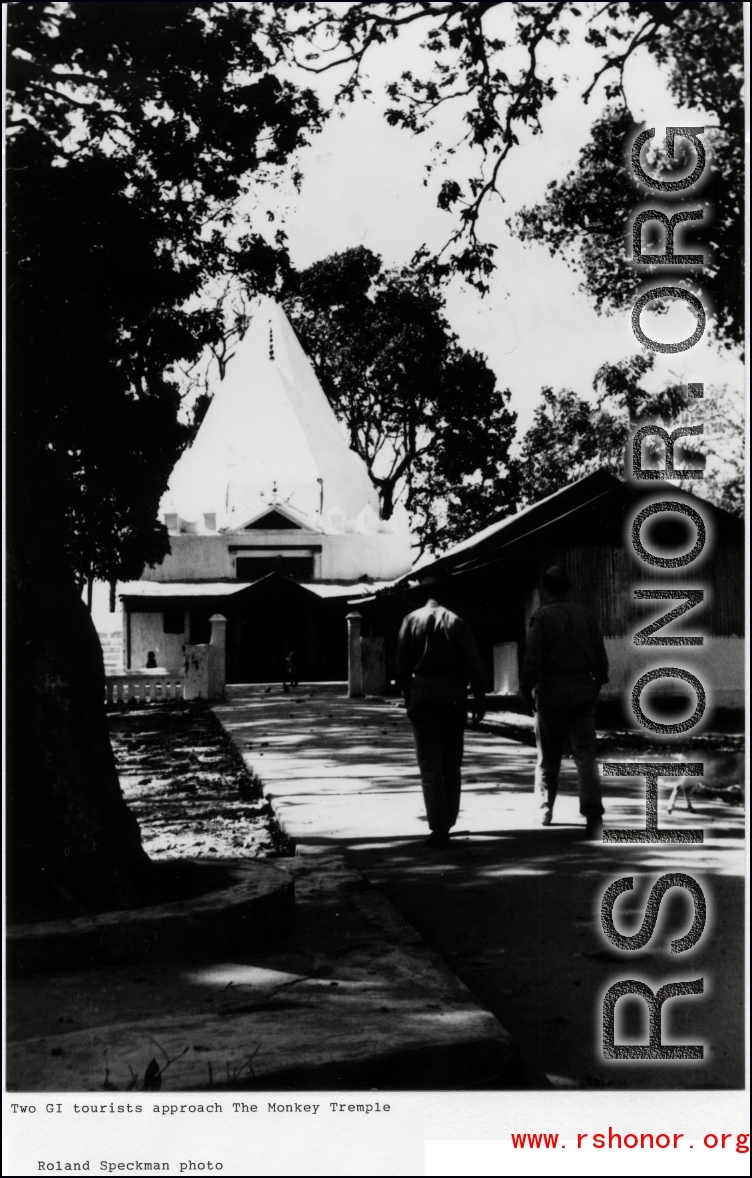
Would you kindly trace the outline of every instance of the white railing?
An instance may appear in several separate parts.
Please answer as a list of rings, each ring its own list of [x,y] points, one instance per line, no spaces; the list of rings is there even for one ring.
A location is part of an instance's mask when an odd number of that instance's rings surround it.
[[[221,615],[213,615],[210,644],[184,646],[184,667],[168,670],[162,667],[105,673],[105,703],[110,704],[140,702],[151,703],[194,699],[215,700],[224,698],[226,681],[226,634],[227,620]]]
[[[105,700],[106,704],[142,702],[162,702],[182,700],[184,696],[184,674],[180,671],[170,672],[142,670],[105,675]]]
[[[203,646],[184,646],[185,659],[182,667],[168,670],[164,667],[134,670],[105,671],[105,703],[163,703],[176,700],[224,700],[226,676],[225,644],[226,619],[221,613],[211,616],[211,641]]]

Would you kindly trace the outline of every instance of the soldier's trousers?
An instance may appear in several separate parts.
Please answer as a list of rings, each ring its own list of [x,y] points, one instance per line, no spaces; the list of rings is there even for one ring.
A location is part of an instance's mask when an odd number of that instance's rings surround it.
[[[601,787],[596,761],[595,744],[595,711],[598,689],[589,675],[550,675],[543,679],[537,688],[535,728],[538,755],[535,772],[535,791],[542,812],[551,812],[557,793],[560,766],[567,734],[578,774],[580,813],[587,817],[596,817],[603,814]]]
[[[461,774],[466,718],[466,699],[440,695],[414,688],[408,712],[412,727],[428,823],[430,831],[447,832],[456,824],[459,811],[461,788]]]

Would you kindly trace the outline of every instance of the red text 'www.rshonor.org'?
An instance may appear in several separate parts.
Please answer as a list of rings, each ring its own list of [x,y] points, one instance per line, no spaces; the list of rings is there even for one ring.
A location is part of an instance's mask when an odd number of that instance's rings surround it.
[[[578,1133],[576,1148],[615,1149],[665,1149],[694,1148],[695,1141],[689,1142],[684,1133],[619,1133],[609,1127],[607,1133]],[[566,1148],[566,1142],[560,1141],[559,1133],[510,1133],[512,1145],[515,1149],[539,1149]],[[707,1133],[702,1139],[702,1147],[709,1149],[727,1149],[744,1155],[749,1152],[749,1134],[722,1133]]]

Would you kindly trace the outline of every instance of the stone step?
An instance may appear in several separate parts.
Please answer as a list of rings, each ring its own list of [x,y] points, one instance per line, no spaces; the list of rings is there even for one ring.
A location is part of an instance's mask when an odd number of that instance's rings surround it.
[[[87,916],[9,926],[6,933],[7,968],[9,976],[25,976],[103,965],[149,964],[166,959],[212,956],[247,944],[259,945],[277,935],[290,922],[294,901],[294,880],[264,860],[182,860],[177,866],[195,892],[190,898]],[[176,875],[176,866],[164,861],[153,868],[157,878],[167,882]]]
[[[123,668],[122,641],[122,633],[114,631],[103,633],[98,633],[104,661],[104,668],[106,673],[114,673],[121,672]]]
[[[160,1051],[173,1061],[160,1077],[161,1091],[246,1090],[426,1089],[520,1087],[522,1067],[511,1037],[416,932],[342,855],[331,847],[319,846],[294,859],[275,859],[275,866],[294,883],[297,918],[292,930],[262,949],[251,936],[239,936],[234,952],[201,962],[169,961],[128,967],[104,967],[11,979],[14,1014],[8,1036],[7,1090],[76,1092],[102,1089],[129,1091]]]

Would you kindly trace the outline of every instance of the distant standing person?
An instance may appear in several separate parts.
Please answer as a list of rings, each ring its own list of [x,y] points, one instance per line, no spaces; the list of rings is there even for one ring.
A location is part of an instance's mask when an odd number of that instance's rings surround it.
[[[543,575],[544,604],[532,617],[526,645],[522,679],[523,696],[534,711],[538,757],[535,772],[535,789],[540,808],[542,825],[550,825],[558,786],[558,776],[567,733],[578,773],[580,812],[586,818],[587,838],[597,838],[601,835],[603,808],[595,752],[595,708],[600,687],[608,681],[608,662],[602,634],[594,614],[583,606],[568,600],[569,585],[565,570],[556,564]]]
[[[426,605],[406,616],[400,631],[398,649],[399,684],[406,700],[407,713],[412,725],[426,811],[431,835],[426,841],[432,847],[446,847],[449,843],[449,833],[458,818],[461,789],[461,768],[467,712],[467,685],[470,680],[475,702],[473,713],[474,722],[483,718],[485,703],[485,677],[471,630],[465,621],[442,604],[444,584],[436,580],[427,582],[429,596]]]
[[[299,668],[298,657],[296,651],[291,650],[286,657],[286,674],[283,683],[284,690],[288,691],[288,685],[296,688],[299,684]]]

